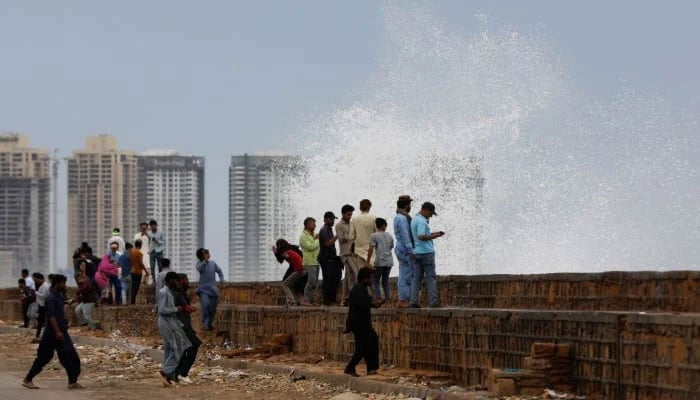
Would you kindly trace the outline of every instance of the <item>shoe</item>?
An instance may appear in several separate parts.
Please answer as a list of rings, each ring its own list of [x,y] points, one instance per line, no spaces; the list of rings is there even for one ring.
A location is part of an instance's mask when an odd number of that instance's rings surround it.
[[[22,385],[23,386],[26,388],[31,389],[39,389],[39,387],[35,385],[32,381],[23,380]]]
[[[418,304],[410,304],[410,308],[420,308],[422,307]]]
[[[184,385],[188,385],[193,384],[193,381],[187,377],[185,376],[179,376],[178,379],[179,382]]]
[[[159,373],[158,375],[162,382],[164,387],[171,387],[173,386],[173,382],[172,381],[163,371],[159,371]]]
[[[76,382],[68,385],[68,389],[72,390],[76,390],[83,389],[85,388],[80,384]]]
[[[355,371],[347,370],[348,369],[344,370],[344,373],[350,376],[358,378],[361,375],[358,375]]]
[[[410,305],[408,301],[399,301],[398,305],[396,306],[399,308],[409,308]]]
[[[375,375],[379,374],[377,370],[368,370],[367,373],[368,376]]]

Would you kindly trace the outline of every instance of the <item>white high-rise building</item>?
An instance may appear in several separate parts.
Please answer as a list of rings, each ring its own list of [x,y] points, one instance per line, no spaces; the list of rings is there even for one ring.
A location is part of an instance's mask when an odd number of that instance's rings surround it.
[[[271,248],[279,238],[286,238],[292,242],[297,238],[301,229],[301,224],[292,205],[292,191],[298,183],[300,175],[303,171],[299,157],[291,156],[251,156],[246,154],[241,156],[232,156],[229,175],[229,279],[234,282],[251,281],[276,281],[282,278],[284,271],[271,252]]]
[[[204,157],[188,156],[179,155],[176,151],[151,150],[139,155],[139,222],[157,221],[159,228],[165,235],[165,244],[164,257],[170,259],[173,270],[180,273],[186,273],[190,280],[198,281],[199,277],[196,271],[196,250],[204,245],[204,172],[205,162]],[[136,230],[128,232],[127,237],[132,240]]]

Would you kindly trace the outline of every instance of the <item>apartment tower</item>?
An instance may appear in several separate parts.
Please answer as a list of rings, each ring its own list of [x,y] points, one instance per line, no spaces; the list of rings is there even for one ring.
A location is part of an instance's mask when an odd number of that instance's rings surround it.
[[[144,153],[138,157],[139,175],[139,214],[139,221],[156,220],[165,237],[165,247],[164,256],[170,259],[174,270],[187,274],[190,280],[199,281],[199,276],[196,270],[196,250],[204,245],[204,157],[188,156],[179,155],[176,151],[166,150],[152,150]],[[133,239],[134,232],[129,231],[129,239]]]
[[[30,148],[28,136],[17,134],[2,134],[0,138],[0,287],[15,286],[21,270],[25,268],[33,272],[48,273],[50,248],[49,233],[50,199],[51,184],[50,179],[50,160],[48,151]]]
[[[118,149],[116,138],[110,135],[87,136],[84,149],[74,151],[72,157],[67,158],[68,168],[68,249],[69,265],[73,265],[71,258],[75,248],[80,246],[81,242],[88,242],[97,256],[107,251],[107,241],[112,235],[113,228],[118,227],[126,240],[138,230],[137,195],[138,191],[137,156],[135,152]]]
[[[292,190],[302,171],[300,159],[294,156],[251,156],[246,154],[241,156],[232,156],[229,172],[229,279],[236,282],[247,281],[263,281],[280,280],[284,272],[271,252],[271,247],[280,237],[297,238],[300,231],[300,224],[293,209],[291,199]]]

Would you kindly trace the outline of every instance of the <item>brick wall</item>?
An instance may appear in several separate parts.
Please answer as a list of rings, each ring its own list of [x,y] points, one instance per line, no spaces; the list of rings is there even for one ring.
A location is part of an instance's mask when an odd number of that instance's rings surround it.
[[[594,273],[568,273],[529,275],[487,275],[439,277],[438,287],[443,305],[473,308],[509,308],[555,310],[665,311],[670,312],[700,312],[700,271],[671,271],[667,272],[616,272]],[[228,283],[223,285],[221,292],[221,302],[231,304],[284,305],[285,301],[279,282],[260,282],[256,283]],[[138,303],[149,304],[154,302],[154,290],[152,286],[142,288]],[[0,289],[0,300],[17,298],[17,289]],[[396,279],[392,283],[392,295],[396,298]],[[320,290],[316,297],[320,299]]]

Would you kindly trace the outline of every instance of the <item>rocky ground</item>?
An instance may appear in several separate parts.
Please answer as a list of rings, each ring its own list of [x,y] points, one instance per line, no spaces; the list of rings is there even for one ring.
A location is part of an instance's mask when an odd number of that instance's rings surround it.
[[[76,335],[106,337],[123,343],[127,347],[119,348],[80,345],[76,348],[81,358],[83,373],[80,380],[85,386],[90,399],[148,399],[165,396],[180,399],[194,398],[221,399],[229,398],[246,399],[294,400],[299,399],[368,399],[383,400],[408,399],[404,395],[348,394],[346,388],[333,386],[311,379],[294,379],[285,375],[260,374],[251,372],[207,365],[206,361],[220,359],[225,347],[211,340],[209,345],[202,349],[199,359],[190,376],[194,381],[193,385],[164,388],[157,376],[160,366],[141,351],[144,347],[159,348],[161,339],[154,337],[122,338],[119,333],[89,332],[79,328],[71,328],[71,334]],[[465,399],[497,399],[483,391],[467,391],[452,384],[446,375],[427,371],[413,371],[386,366],[372,379],[409,386],[424,386],[464,393]],[[0,334],[0,350],[5,356],[0,361],[0,369],[17,377],[17,385],[32,362],[37,345],[31,343],[31,336],[23,334]],[[250,357],[251,361],[264,359],[266,363],[298,366],[305,369],[342,374],[343,364],[329,361],[317,356],[285,354],[285,355]],[[59,362],[55,359],[34,382],[46,390],[52,387],[65,387],[65,374]],[[513,397],[509,399],[528,399],[525,397]]]

